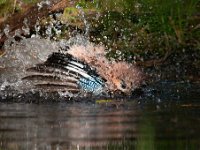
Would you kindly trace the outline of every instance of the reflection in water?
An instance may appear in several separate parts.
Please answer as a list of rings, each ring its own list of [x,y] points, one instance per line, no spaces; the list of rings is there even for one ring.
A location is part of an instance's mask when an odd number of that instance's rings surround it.
[[[43,104],[3,103],[0,104],[0,149],[13,150],[38,150],[42,149],[53,150],[70,149],[68,150],[83,149],[112,149],[116,150],[120,149],[152,150],[156,149],[163,150],[175,149],[180,150],[186,149],[191,150],[196,150],[200,149],[200,121],[199,117],[200,113],[200,96],[199,94],[200,88],[196,83],[192,88],[188,88],[185,90],[179,86],[178,92],[182,91],[178,97],[171,85],[170,90],[163,88],[159,99],[159,93],[157,93],[156,98],[150,97],[138,100],[115,100],[106,102],[104,101],[96,101],[96,103],[84,102],[58,103]],[[172,93],[168,93],[171,89]]]
[[[0,135],[1,147],[8,149],[57,149],[74,149],[84,147],[101,147],[105,146],[109,144],[122,143],[126,139],[135,139],[137,136],[138,113],[134,103],[133,102],[132,106],[124,108],[124,106],[116,108],[115,106],[103,106],[99,104],[69,104],[38,105],[34,104],[1,104],[0,109],[1,112],[0,117]]]

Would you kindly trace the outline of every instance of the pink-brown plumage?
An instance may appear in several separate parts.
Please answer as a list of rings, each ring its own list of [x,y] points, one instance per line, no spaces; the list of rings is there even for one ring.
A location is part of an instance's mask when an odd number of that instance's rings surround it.
[[[106,86],[107,90],[112,91],[116,91],[118,90],[128,94],[133,90],[139,86],[144,78],[142,72],[135,65],[120,61],[119,62],[113,61],[109,61],[105,56],[106,52],[105,51],[105,47],[101,45],[95,46],[97,45],[90,44],[86,46],[80,45],[75,45],[71,47],[70,48],[67,52],[76,58],[87,63],[88,64],[92,67],[96,69],[97,73],[102,77],[106,79]]]

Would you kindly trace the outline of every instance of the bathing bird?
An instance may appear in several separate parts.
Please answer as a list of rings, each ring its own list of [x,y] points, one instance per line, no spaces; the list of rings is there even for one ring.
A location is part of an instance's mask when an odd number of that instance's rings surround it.
[[[91,43],[86,45],[73,45],[69,47],[66,51],[53,52],[44,63],[38,64],[34,66],[27,69],[28,75],[22,79],[31,81],[35,87],[49,91],[57,91],[66,92],[70,95],[79,95],[87,93],[90,93],[94,95],[100,95],[110,93],[120,92],[128,95],[135,89],[139,87],[143,80],[143,74],[139,68],[132,64],[126,62],[120,61],[111,61],[106,58],[106,54],[105,47],[101,45],[95,45]]]

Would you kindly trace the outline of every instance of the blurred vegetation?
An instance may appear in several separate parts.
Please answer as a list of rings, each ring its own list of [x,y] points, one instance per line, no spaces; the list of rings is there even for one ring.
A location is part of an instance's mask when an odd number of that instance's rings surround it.
[[[24,3],[33,4],[40,1],[42,0],[22,0]]]
[[[41,0],[0,0],[0,18],[2,17],[6,17],[15,12],[20,12],[21,9],[24,9],[20,7],[22,7],[22,5],[25,4],[31,5],[34,4],[39,1]]]
[[[14,1],[12,0],[0,0],[0,11],[1,9],[0,13],[0,17],[4,17],[5,16],[13,11]]]
[[[90,22],[91,26],[91,31],[90,35],[93,42],[102,42],[108,46],[110,56],[121,59],[131,60],[135,59],[136,60],[157,59],[165,57],[171,53],[176,52],[181,52],[188,49],[194,49],[198,51],[200,50],[200,18],[198,10],[200,6],[200,2],[197,0],[156,0],[118,0],[113,2],[112,0],[97,0],[91,1],[81,0],[76,4],[83,9],[96,8],[97,10],[101,10],[102,15],[100,16],[98,20],[94,20]]]

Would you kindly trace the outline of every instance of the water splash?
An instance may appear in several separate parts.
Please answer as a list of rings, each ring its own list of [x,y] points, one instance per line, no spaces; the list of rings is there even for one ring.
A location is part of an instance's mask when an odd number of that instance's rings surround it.
[[[68,40],[63,39],[59,41],[53,41],[48,38],[46,39],[39,37],[39,34],[35,34],[38,36],[34,37],[28,38],[23,37],[20,41],[16,41],[13,37],[8,38],[5,42],[4,45],[5,53],[2,57],[1,55],[0,64],[0,72],[1,70],[0,79],[0,97],[4,97],[8,96],[10,91],[13,91],[12,94],[15,95],[18,93],[26,93],[32,91],[33,93],[35,88],[31,81],[26,81],[21,79],[26,76],[27,76],[27,74],[26,69],[32,67],[37,64],[43,63],[47,60],[48,56],[54,52],[63,51],[61,50],[66,51],[68,47],[72,46],[73,45],[86,45],[90,43],[87,38],[81,35],[78,35]],[[58,94],[63,97],[73,97],[78,95],[71,95],[70,93],[66,92],[59,92]],[[41,96],[42,95],[43,95],[45,91],[39,91]],[[17,31],[15,35],[18,35]]]
[[[22,30],[25,34],[26,35],[30,35],[30,29],[28,23],[28,19],[26,17],[23,22],[24,25],[22,26]]]
[[[85,31],[84,35],[85,37],[89,37],[90,28],[90,24],[87,20],[85,13],[82,7],[78,5],[75,7],[79,10],[80,14],[79,16],[83,21],[85,27]]]
[[[41,8],[44,7],[46,4],[47,6],[51,4],[52,3],[48,0],[44,0],[46,1],[42,1],[38,3],[37,2],[38,10],[39,10],[43,9]]]
[[[41,28],[39,20],[38,19],[34,27],[35,34],[32,34],[31,37],[40,37],[40,33],[39,32]]]
[[[9,32],[10,32],[10,28],[9,25],[6,25],[3,31],[4,31],[4,34],[7,35],[5,36],[9,38],[10,37]]]
[[[22,39],[22,40],[18,42],[16,41],[11,44],[13,45],[10,45],[10,38],[6,41],[4,46],[5,50],[5,54],[1,57],[0,61],[1,67],[0,82],[1,90],[5,89],[9,86],[21,92],[30,90],[32,87],[29,82],[23,81],[20,79],[26,75],[26,70],[27,68],[36,64],[44,62],[53,51],[58,51],[59,47],[59,45],[57,42],[53,42],[47,39],[33,38],[29,38],[27,39]],[[27,87],[31,87],[29,88],[27,90]]]

